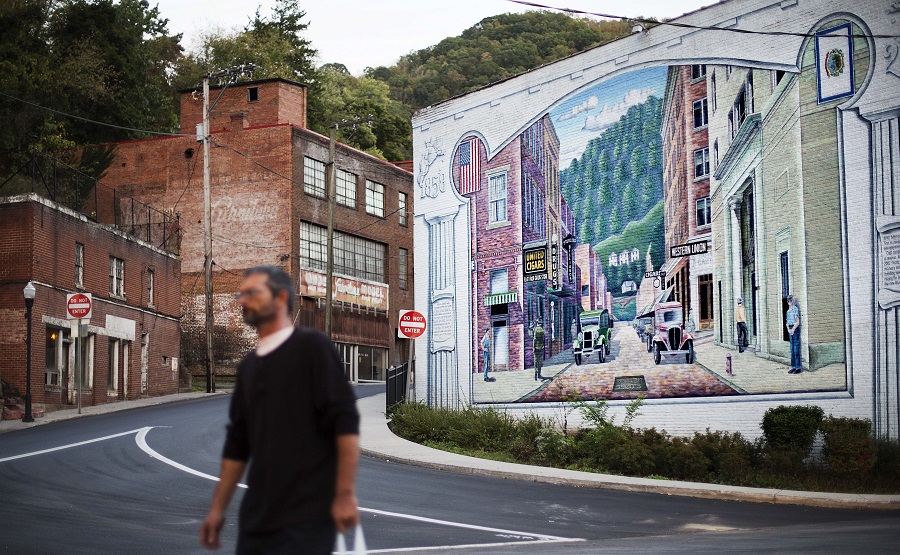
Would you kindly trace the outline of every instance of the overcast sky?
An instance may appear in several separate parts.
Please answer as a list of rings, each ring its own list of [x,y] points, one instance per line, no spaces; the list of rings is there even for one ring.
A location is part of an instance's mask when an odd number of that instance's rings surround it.
[[[457,0],[446,2],[431,0],[300,0],[300,6],[307,13],[306,22],[310,25],[305,35],[319,52],[318,63],[342,63],[355,75],[360,75],[366,67],[389,66],[404,54],[434,45],[444,38],[457,35],[486,17],[509,12],[523,12],[531,8],[504,0]],[[267,16],[276,0],[149,0],[151,6],[158,5],[162,17],[169,19],[169,32],[184,34],[182,44],[189,50],[195,46],[195,38],[204,31],[212,29],[230,30],[243,27],[254,14],[257,6],[261,6],[260,14]],[[715,0],[632,0],[627,2],[604,0],[531,0],[535,3],[627,17],[646,17],[671,18],[716,3]]]

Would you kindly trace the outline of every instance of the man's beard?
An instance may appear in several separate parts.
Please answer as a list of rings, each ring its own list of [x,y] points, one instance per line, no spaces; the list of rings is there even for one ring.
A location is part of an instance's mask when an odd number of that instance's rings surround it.
[[[242,312],[242,316],[245,323],[253,327],[258,329],[261,325],[273,320],[277,316],[273,306],[267,306],[259,310],[249,310],[245,308]]]

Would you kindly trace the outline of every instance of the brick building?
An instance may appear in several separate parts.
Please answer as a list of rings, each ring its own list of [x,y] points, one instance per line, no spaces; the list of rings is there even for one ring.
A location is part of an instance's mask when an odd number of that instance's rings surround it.
[[[468,137],[459,144],[454,155],[454,179],[458,191],[472,201],[475,224],[471,230],[473,295],[472,337],[479,341],[487,329],[492,330],[493,362],[493,370],[520,370],[534,366],[530,327],[537,320],[542,320],[546,335],[545,358],[557,353],[572,341],[570,324],[581,311],[573,241],[574,218],[560,192],[559,179],[559,141],[549,115],[543,115],[488,162],[478,137]],[[480,350],[477,344],[473,346],[473,370],[482,371],[477,361]]]
[[[580,284],[580,302],[583,310],[612,309],[612,297],[607,285],[607,279],[603,271],[602,264],[594,250],[587,244],[580,244],[574,250],[575,262],[579,276],[578,280]]]
[[[31,280],[36,288],[32,317],[31,393],[35,409],[54,408],[77,404],[76,345],[72,338],[66,307],[67,293],[92,293],[92,315],[84,344],[86,361],[81,384],[83,405],[97,405],[115,401],[176,393],[179,387],[180,315],[180,263],[177,256],[106,224],[98,223],[81,214],[34,194],[0,198],[0,376],[14,397],[26,392],[26,327],[23,288]]]
[[[708,137],[709,115],[709,101],[707,97],[707,66],[702,64],[669,67],[662,115],[664,208],[665,212],[664,228],[667,252],[670,247],[686,243],[711,242],[710,161],[710,147]],[[673,288],[674,299],[682,303],[686,318],[691,309],[700,328],[712,328],[713,321],[712,256],[707,254],[668,259],[662,270],[666,272],[666,285]]]
[[[217,370],[233,367],[240,356],[255,344],[255,332],[243,324],[234,296],[244,269],[263,264],[279,264],[295,278],[299,297],[295,322],[323,330],[327,227],[326,168],[329,158],[329,139],[306,128],[306,86],[276,78],[234,84],[224,91],[213,86],[210,98],[220,97],[210,115],[211,144],[210,169],[213,257],[214,348]],[[412,309],[412,175],[408,170],[338,143],[335,154],[336,180],[333,339],[340,349],[349,380],[383,380],[386,367],[406,361],[408,350],[406,341],[395,338],[399,309]],[[183,233],[183,341],[185,362],[200,373],[205,359],[205,326],[202,149],[193,132],[202,119],[202,99],[192,91],[181,92],[181,136],[118,143],[115,161],[104,179],[122,191],[179,214]]]

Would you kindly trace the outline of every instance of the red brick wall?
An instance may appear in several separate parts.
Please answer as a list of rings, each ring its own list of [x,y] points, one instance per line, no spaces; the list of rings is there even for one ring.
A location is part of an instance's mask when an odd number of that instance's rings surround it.
[[[108,227],[95,224],[74,213],[32,196],[19,201],[0,204],[0,259],[12,261],[0,267],[0,314],[4,315],[2,326],[5,333],[0,337],[0,375],[24,394],[26,373],[24,340],[26,333],[22,290],[27,280],[34,280],[37,290],[33,309],[32,352],[32,396],[35,404],[60,404],[62,395],[57,389],[44,390],[45,348],[45,332],[66,323],[66,294],[82,291],[93,295],[93,314],[90,322],[96,329],[94,356],[94,389],[83,398],[84,404],[98,404],[123,397],[126,388],[130,399],[140,395],[141,333],[149,334],[149,395],[175,393],[178,387],[178,376],[171,373],[171,358],[180,356],[179,322],[181,289],[180,263],[177,258],[138,242]],[[108,339],[105,328],[107,314],[135,321],[135,340],[131,343],[127,389],[124,382],[124,360],[120,362],[119,389],[109,395],[105,387],[108,369]],[[109,256],[124,259],[124,298],[114,298],[109,291]],[[82,288],[75,288],[75,242],[84,244],[84,279]],[[147,270],[154,271],[154,306],[147,306]],[[163,367],[163,356],[169,362]]]
[[[300,127],[306,127],[306,85],[279,80],[262,80],[235,84],[230,86],[215,105],[210,115],[210,132],[233,130],[232,117],[238,116],[237,122],[242,122],[243,127],[269,126],[279,124],[290,124]],[[190,92],[181,94],[180,105],[180,133],[195,134],[196,125],[202,122],[202,89],[195,94]],[[210,104],[218,97],[221,89],[210,84]],[[249,101],[248,89],[257,88],[258,100],[253,102]]]

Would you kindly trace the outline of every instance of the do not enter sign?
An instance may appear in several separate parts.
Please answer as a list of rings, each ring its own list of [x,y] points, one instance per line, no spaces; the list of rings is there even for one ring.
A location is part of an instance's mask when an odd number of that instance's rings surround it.
[[[426,331],[426,317],[419,312],[411,310],[401,310],[400,314],[398,330],[399,335],[406,338],[413,339],[420,337]]]
[[[92,299],[91,294],[74,293],[76,294],[67,294],[67,315],[68,319],[90,319],[92,308]]]

